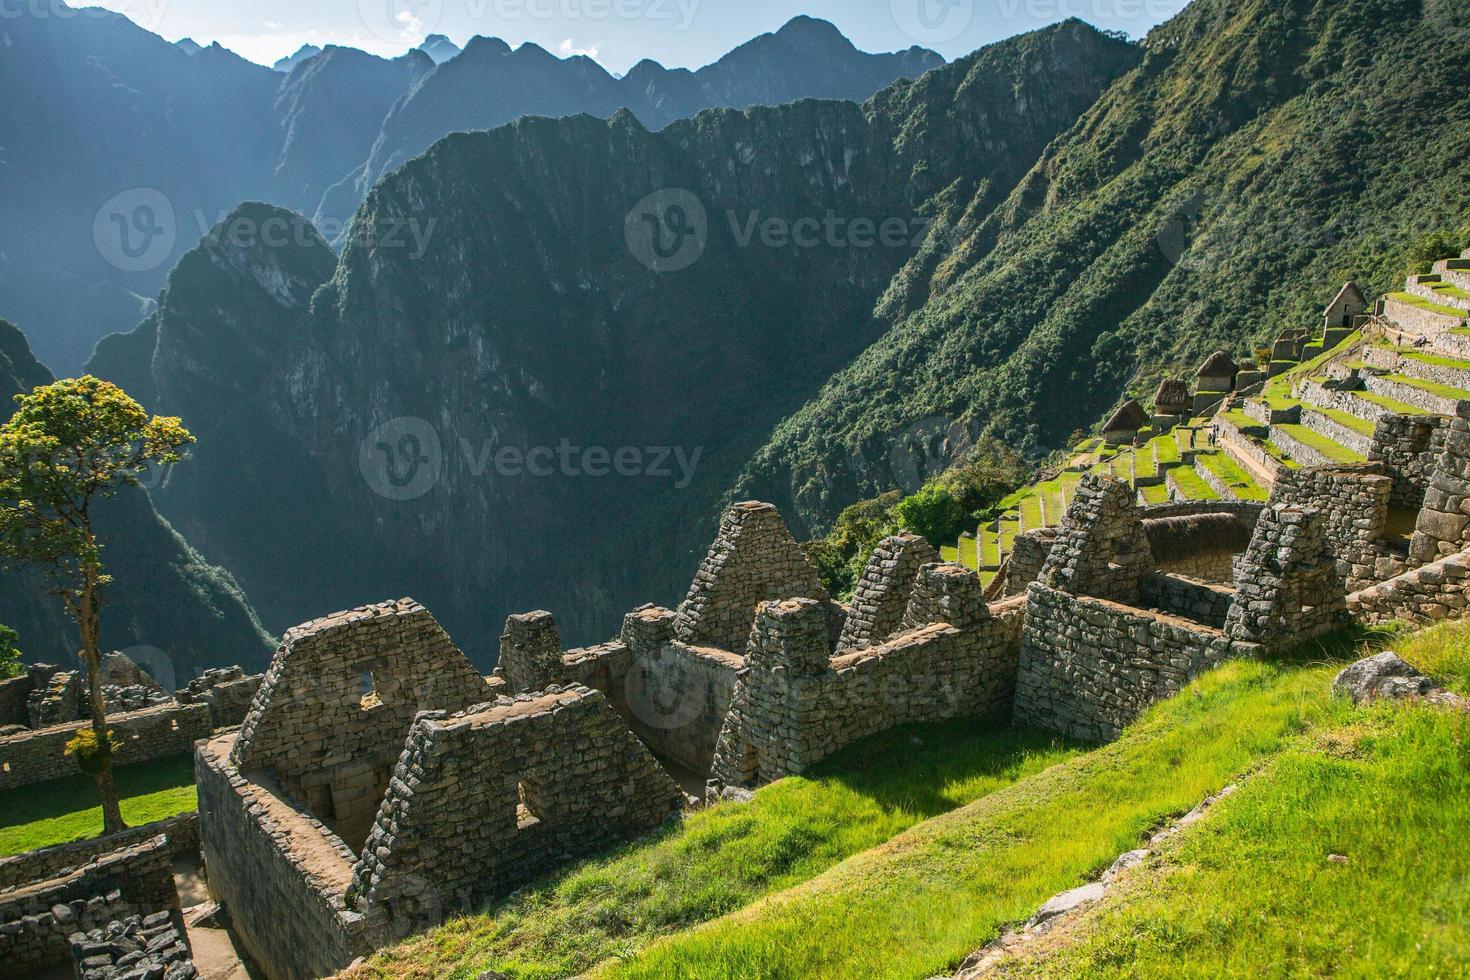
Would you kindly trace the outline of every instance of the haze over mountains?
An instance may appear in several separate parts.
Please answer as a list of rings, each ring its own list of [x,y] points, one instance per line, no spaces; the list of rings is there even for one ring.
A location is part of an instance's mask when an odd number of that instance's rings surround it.
[[[100,336],[130,328],[148,313],[169,269],[222,217],[242,201],[263,200],[313,216],[335,238],[375,179],[452,131],[500,124],[522,115],[611,114],[626,103],[652,126],[707,108],[816,96],[864,99],[893,80],[943,63],[937,55],[917,49],[895,56],[858,53],[830,24],[803,19],[753,41],[699,73],[641,64],[637,79],[617,81],[585,57],[560,59],[532,45],[512,51],[497,39],[476,38],[466,60],[440,35],[398,58],[385,59],[341,47],[301,51],[274,70],[245,61],[217,45],[171,44],[118,16],[94,8],[62,16],[24,6],[0,22],[0,88],[28,96],[0,101],[0,214],[0,314],[21,325],[41,361],[62,374],[77,372]]]

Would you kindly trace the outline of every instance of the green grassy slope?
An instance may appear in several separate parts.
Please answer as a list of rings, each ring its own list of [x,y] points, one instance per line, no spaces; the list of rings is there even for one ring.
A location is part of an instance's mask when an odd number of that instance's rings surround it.
[[[99,835],[103,830],[102,813],[94,780],[81,774],[0,793],[0,857]],[[115,772],[123,819],[134,827],[197,809],[192,756],[184,755],[119,768]]]
[[[1073,429],[1090,427],[1125,391],[1145,399],[1165,368],[1196,363],[1217,346],[1240,355],[1288,327],[1313,326],[1336,286],[1351,276],[1371,295],[1400,283],[1410,243],[1427,232],[1458,227],[1470,202],[1459,136],[1470,123],[1470,90],[1460,83],[1464,43],[1417,0],[1198,0],[1149,37],[1145,62],[1113,85],[1081,121],[1057,141],[1001,208],[973,220],[961,192],[936,218],[959,244],[942,257],[919,257],[897,278],[882,309],[893,325],[889,333],[775,431],[733,493],[775,501],[811,527],[823,527],[837,507],[895,483],[882,465],[896,436],[920,418],[949,418],[1022,449],[1054,449]],[[854,477],[849,471],[852,458],[875,461]]]
[[[1089,880],[1160,824],[1291,747],[1304,732],[1342,723],[1349,711],[1327,693],[1335,668],[1315,665],[1351,652],[1314,646],[1289,659],[1268,663],[1235,661],[1199,680],[1179,697],[1157,705],[1120,740],[920,826],[880,848],[858,856],[810,882],[709,925],[658,943],[637,957],[607,966],[600,976],[706,978],[847,976],[912,978],[946,973],[1008,923],[1026,919],[1048,897]]]
[[[1074,977],[1215,975],[1296,976],[1463,976],[1470,956],[1470,851],[1461,845],[1470,833],[1470,717],[1462,713],[1383,704],[1366,712],[1340,711],[1331,723],[1298,740],[1199,825],[1125,880],[1108,902],[998,971],[1001,976]],[[1464,691],[1470,678],[1470,628],[1461,625],[1433,630],[1396,646],[1407,659]]]

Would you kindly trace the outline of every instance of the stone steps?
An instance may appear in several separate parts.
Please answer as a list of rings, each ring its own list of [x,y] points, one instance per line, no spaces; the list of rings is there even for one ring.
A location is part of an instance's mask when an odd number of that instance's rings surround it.
[[[1362,379],[1366,390],[1418,408],[1425,413],[1470,418],[1470,391],[1446,386],[1399,374],[1370,374]]]
[[[1291,460],[1304,467],[1337,465],[1366,462],[1366,456],[1351,449],[1302,425],[1280,424],[1271,427],[1271,442],[1290,456]]]

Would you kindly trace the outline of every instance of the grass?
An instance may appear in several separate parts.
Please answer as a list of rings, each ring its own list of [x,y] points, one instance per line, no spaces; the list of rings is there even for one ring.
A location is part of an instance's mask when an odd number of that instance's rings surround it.
[[[79,774],[0,793],[0,857],[100,835],[104,829],[101,806],[86,805],[97,798],[96,784],[91,777]],[[115,769],[115,775],[124,821],[135,826],[194,811],[197,807],[192,755],[182,755]]]
[[[484,915],[463,917],[376,956],[357,975],[379,977],[473,977],[491,967],[514,978],[564,977],[584,971],[608,957],[631,955],[655,938],[736,911],[767,895],[810,879],[852,855],[875,848],[918,823],[967,804],[1079,754],[1054,736],[992,728],[964,720],[899,729],[864,741],[827,760],[806,777],[791,777],[760,790],[750,805],[721,804],[695,814],[646,841],[637,842],[521,892]]]
[[[1193,501],[1218,500],[1220,494],[1193,470],[1185,467],[1180,467],[1169,471],[1166,480],[1173,485],[1185,500]]]
[[[1168,484],[1161,484],[1154,486],[1150,486],[1139,488],[1145,504],[1152,505],[1169,503],[1171,499]]]
[[[1425,410],[1377,393],[1361,390],[1351,392],[1356,397],[1385,409],[1393,414],[1423,415],[1427,414]]]
[[[1340,444],[1302,425],[1280,424],[1272,427],[1273,436],[1285,436],[1304,446],[1317,452],[1333,463],[1346,464],[1361,463],[1366,461],[1366,456]]]
[[[1199,455],[1198,462],[1226,484],[1237,499],[1264,502],[1269,498],[1269,491],[1261,486],[1234,460],[1223,453]]]
[[[1047,897],[1092,879],[1121,852],[1137,846],[1152,829],[1295,746],[1309,732],[1349,721],[1353,709],[1328,694],[1337,665],[1322,662],[1353,654],[1346,638],[1276,661],[1234,661],[1201,677],[1180,696],[1154,706],[1117,741],[926,823],[797,887],[701,928],[660,941],[627,960],[605,964],[594,976],[619,978],[816,977],[909,978],[949,974],[962,959],[1011,923],[1026,919]],[[1413,863],[1435,861],[1438,848],[1424,847]],[[1442,761],[1445,768],[1464,765],[1464,749]],[[1121,971],[1140,976],[1158,975],[1125,963]],[[1390,905],[1377,910],[1380,918],[1395,915]]]
[[[1398,374],[1388,374],[1383,376],[1385,380],[1419,389],[1443,398],[1459,401],[1470,400],[1470,393],[1465,390],[1446,385]]]
[[[1470,372],[1470,361],[1461,360],[1428,353],[1422,351],[1410,349],[1397,349],[1397,353],[1404,358],[1432,365],[1445,367]]]
[[[1387,294],[1386,298],[1442,315],[1463,320],[1467,315],[1467,311],[1435,303],[1416,295],[1405,292],[1395,292]]]
[[[1126,878],[1110,900],[1000,972],[1006,976],[1083,977],[1148,976],[1462,976],[1470,959],[1470,850],[1458,845],[1470,833],[1470,714],[1383,703],[1361,713],[1339,705],[1314,731],[1298,739],[1193,830],[1182,835],[1150,864]],[[1394,646],[1405,658],[1464,692],[1470,673],[1470,627],[1462,623],[1410,637]]]
[[[1369,437],[1373,436],[1376,428],[1375,423],[1367,421],[1349,413],[1337,409],[1321,407],[1314,407],[1309,410],[1327,418],[1339,425],[1350,430]]]

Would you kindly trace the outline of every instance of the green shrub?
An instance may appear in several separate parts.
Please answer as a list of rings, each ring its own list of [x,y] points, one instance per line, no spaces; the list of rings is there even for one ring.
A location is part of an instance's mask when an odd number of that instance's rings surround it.
[[[4,679],[17,676],[22,672],[21,653],[16,644],[18,636],[15,631],[0,624],[0,679]]]
[[[102,772],[110,763],[116,741],[115,733],[109,731],[104,738],[99,738],[93,728],[87,727],[79,730],[74,738],[66,743],[64,750],[66,755],[74,759],[79,769],[87,775],[95,776]]]

